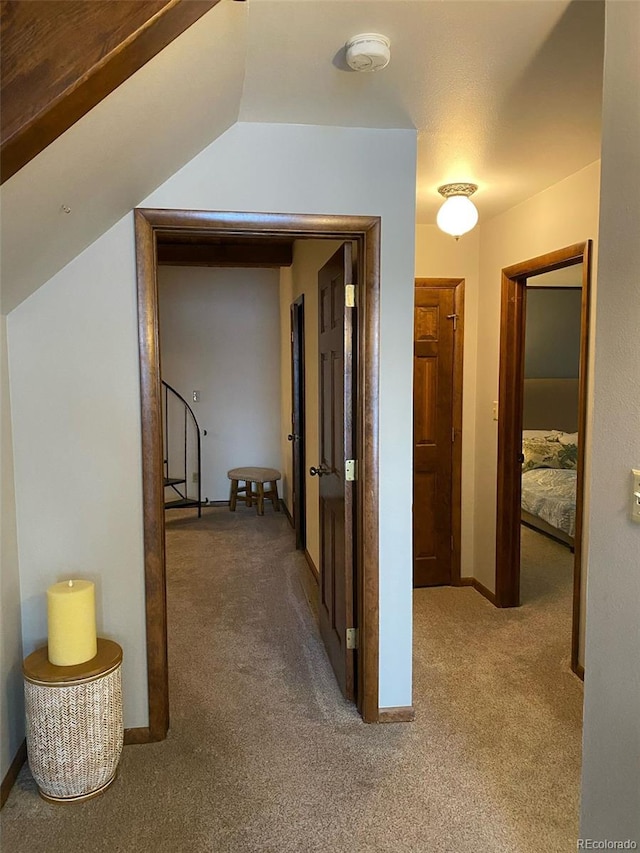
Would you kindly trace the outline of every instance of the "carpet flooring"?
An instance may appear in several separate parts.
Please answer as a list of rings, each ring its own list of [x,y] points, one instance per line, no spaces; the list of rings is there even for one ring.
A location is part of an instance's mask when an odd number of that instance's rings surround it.
[[[566,549],[527,530],[523,537],[523,607],[500,612],[471,588],[439,588],[415,592],[415,723],[367,726],[341,697],[326,659],[309,602],[305,559],[293,549],[293,534],[283,514],[206,509],[200,522],[189,512],[171,515],[167,527],[171,732],[164,743],[124,747],[118,778],[106,795],[80,805],[51,805],[39,798],[28,768],[24,767],[1,815],[2,850],[12,853],[70,853],[85,851],[224,853],[383,853],[569,853],[576,845],[581,732],[582,684],[568,670],[571,583],[558,577],[566,570]]]

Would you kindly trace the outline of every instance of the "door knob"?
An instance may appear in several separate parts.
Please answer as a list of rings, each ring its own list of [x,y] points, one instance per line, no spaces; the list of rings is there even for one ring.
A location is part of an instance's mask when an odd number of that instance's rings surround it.
[[[309,472],[311,476],[321,476],[332,473],[329,468],[323,464],[319,465],[321,466],[315,467],[310,467]]]

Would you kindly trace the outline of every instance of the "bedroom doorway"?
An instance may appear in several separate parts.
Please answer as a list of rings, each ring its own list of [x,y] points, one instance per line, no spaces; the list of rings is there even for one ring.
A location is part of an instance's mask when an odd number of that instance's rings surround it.
[[[563,544],[555,551],[567,570],[568,557],[563,548],[573,549],[572,570],[571,669],[583,678],[581,616],[584,587],[581,566],[588,347],[590,306],[590,272],[591,240],[503,269],[498,432],[498,513],[496,559],[496,598],[499,607],[515,607],[521,604],[521,524],[525,524],[524,545],[539,534]],[[573,321],[561,314],[575,311]]]

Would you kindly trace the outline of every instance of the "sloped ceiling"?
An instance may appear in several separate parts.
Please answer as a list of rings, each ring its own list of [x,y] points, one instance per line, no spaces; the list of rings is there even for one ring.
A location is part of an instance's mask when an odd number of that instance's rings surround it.
[[[599,158],[604,12],[599,0],[260,0],[243,3],[224,0],[2,186],[2,313],[8,312],[237,120],[347,126],[418,128],[417,221],[433,224],[440,199],[435,189],[443,182],[468,180],[480,184],[476,199],[482,219],[492,217]],[[373,30],[391,38],[392,60],[386,70],[373,74],[358,74],[345,68],[343,46],[349,36]]]
[[[0,97],[2,104],[0,115],[0,168],[2,181],[8,179],[124,81],[216,4],[220,0],[139,0],[135,3],[114,3],[110,0],[45,0],[15,0],[0,4],[0,24],[3,48],[0,54]]]
[[[229,1],[219,3],[75,124],[2,186],[2,314],[10,311],[237,120],[244,76],[247,4]]]

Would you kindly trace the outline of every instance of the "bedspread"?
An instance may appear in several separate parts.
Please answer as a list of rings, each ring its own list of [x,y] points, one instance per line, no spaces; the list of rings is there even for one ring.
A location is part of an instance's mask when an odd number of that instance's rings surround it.
[[[576,476],[576,470],[549,468],[539,468],[522,473],[522,494],[521,505],[523,509],[540,518],[573,538],[575,534]]]

